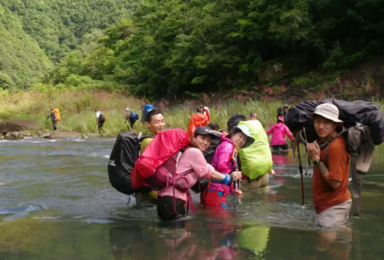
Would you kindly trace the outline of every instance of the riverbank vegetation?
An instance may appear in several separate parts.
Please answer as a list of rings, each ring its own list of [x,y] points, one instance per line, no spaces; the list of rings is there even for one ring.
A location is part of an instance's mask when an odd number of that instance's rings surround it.
[[[127,107],[141,115],[141,105],[147,101],[131,97],[127,92],[109,92],[93,89],[59,88],[42,85],[28,91],[0,91],[0,120],[23,119],[33,119],[37,121],[41,131],[52,131],[52,124],[48,116],[51,108],[60,108],[61,120],[58,126],[59,131],[72,131],[79,132],[86,136],[90,133],[98,133],[94,109],[98,108],[103,112],[107,119],[104,125],[104,137],[115,137],[119,132],[128,131],[128,126],[125,122],[125,108]],[[260,101],[244,96],[236,96],[232,97],[223,95],[203,94],[200,100],[178,100],[168,101],[164,99],[156,103],[165,116],[167,128],[180,128],[187,129],[190,116],[196,112],[196,107],[201,104],[209,107],[211,112],[211,122],[217,122],[222,130],[226,128],[228,118],[237,113],[243,114],[247,117],[250,112],[256,112],[261,123],[266,128],[275,123],[277,111],[283,104],[279,101]],[[133,131],[147,133],[147,128],[138,120],[134,126]],[[384,103],[380,103],[384,112]]]
[[[28,92],[16,91],[15,92],[5,91],[0,92],[0,97],[3,101],[0,105],[0,120],[21,119],[34,119],[38,121],[41,130],[46,131],[52,129],[52,123],[47,117],[51,108],[60,108],[61,121],[58,125],[59,131],[74,131],[83,133],[85,135],[89,133],[97,133],[96,119],[94,110],[98,108],[103,112],[107,119],[103,128],[105,137],[115,137],[119,132],[128,130],[127,125],[124,120],[126,106],[140,115],[141,104],[145,101],[127,96],[125,92],[116,92],[112,93],[98,90],[87,90],[89,89],[77,90],[59,89],[51,87]],[[221,128],[226,129],[226,124],[229,117],[236,113],[242,113],[247,116],[251,112],[257,112],[260,120],[265,126],[272,124],[276,116],[277,108],[282,105],[280,102],[249,101],[245,107],[244,102],[234,99],[230,99],[225,101],[218,98],[206,96],[206,100],[200,102],[210,107],[212,120],[210,121],[219,123]],[[158,103],[158,107],[163,111],[166,121],[167,128],[187,128],[190,117],[196,111],[196,107],[200,101],[179,102],[176,100],[172,104],[165,100]],[[139,121],[134,124],[134,132],[140,132],[147,133],[147,129]]]

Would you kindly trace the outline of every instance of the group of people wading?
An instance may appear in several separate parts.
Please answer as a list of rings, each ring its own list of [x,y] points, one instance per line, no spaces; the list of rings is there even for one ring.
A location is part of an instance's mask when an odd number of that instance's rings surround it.
[[[132,185],[138,206],[157,205],[158,216],[162,220],[173,220],[181,218],[187,215],[188,209],[193,209],[193,203],[190,197],[190,189],[201,193],[201,205],[225,211],[227,207],[227,196],[231,194],[240,198],[243,194],[240,188],[239,181],[252,187],[262,187],[268,185],[269,175],[274,173],[272,166],[271,151],[269,145],[284,150],[288,149],[285,139],[286,134],[291,140],[295,140],[285,124],[288,106],[284,106],[278,113],[277,122],[266,132],[257,118],[257,114],[252,112],[248,119],[241,115],[235,115],[228,120],[228,130],[220,130],[216,123],[210,123],[210,110],[206,107],[202,106],[197,108],[197,113],[191,117],[187,132],[175,132],[178,138],[188,138],[181,150],[163,164],[148,167],[156,167],[145,176],[143,168],[147,167],[143,161],[147,159],[153,164],[157,164],[156,157],[151,161],[147,154],[154,151],[159,143],[164,142],[171,146],[172,140],[166,139],[166,124],[163,114],[157,109],[149,110],[144,119],[150,135],[144,138],[135,137],[139,144],[140,153],[134,168],[130,173],[132,179],[125,185]],[[316,223],[322,228],[331,228],[344,224],[348,218],[351,205],[351,196],[348,190],[349,163],[350,157],[346,150],[345,139],[336,131],[342,122],[339,118],[339,110],[334,104],[321,104],[316,107],[311,119],[318,138],[315,142],[307,144],[307,151],[314,164],[313,183],[313,199],[316,212]],[[170,176],[162,186],[150,185],[149,176],[157,172],[166,171]],[[323,142],[331,142],[326,154],[318,145]],[[169,173],[166,165],[171,159],[175,162],[173,172]],[[109,166],[115,166],[115,160],[111,154]],[[273,134],[271,144],[269,144],[267,134]],[[163,147],[164,155],[169,147]],[[110,173],[111,184],[113,178]]]

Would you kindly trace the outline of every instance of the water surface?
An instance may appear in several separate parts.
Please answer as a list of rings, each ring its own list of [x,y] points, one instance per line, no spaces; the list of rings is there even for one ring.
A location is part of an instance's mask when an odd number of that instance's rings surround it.
[[[225,212],[211,211],[201,208],[184,222],[165,224],[158,221],[155,208],[136,209],[133,199],[127,205],[128,197],[117,192],[110,186],[106,172],[108,159],[114,140],[110,139],[78,140],[53,140],[28,139],[17,141],[0,141],[0,259],[152,259],[343,259],[384,259],[383,235],[384,227],[384,182],[382,149],[377,149],[371,171],[364,179],[362,210],[360,219],[351,218],[346,232],[338,232],[333,243],[328,243],[313,223],[314,212],[311,196],[311,167],[305,177],[305,207],[301,206],[300,177],[297,163],[289,155],[274,155],[276,176],[271,179],[270,187],[255,191],[243,185],[244,197],[240,202],[229,197],[229,210]],[[194,199],[198,203],[199,195],[195,194]]]

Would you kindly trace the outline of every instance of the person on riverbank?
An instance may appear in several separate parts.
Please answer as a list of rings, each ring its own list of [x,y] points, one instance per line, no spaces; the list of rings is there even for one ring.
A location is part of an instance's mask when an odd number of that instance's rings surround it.
[[[313,162],[314,166],[312,191],[313,197],[313,201],[316,212],[315,223],[322,228],[332,228],[343,225],[347,221],[351,206],[351,195],[348,189],[348,183],[350,156],[346,150],[346,141],[342,136],[338,136],[338,128],[343,122],[338,119],[339,115],[339,110],[335,105],[326,103],[316,107],[313,116],[313,122],[316,133],[319,137],[316,142],[307,144],[308,153]],[[321,150],[320,145],[325,142],[331,142],[327,146]]]
[[[221,135],[221,142],[218,146],[213,157],[211,164],[215,169],[215,170],[224,174],[229,174],[234,171],[238,171],[237,156],[239,148],[245,148],[249,146],[254,142],[254,138],[249,133],[248,126],[235,126],[227,136]],[[241,195],[241,191],[234,189],[233,184],[231,187],[217,183],[213,183],[211,181],[201,195],[201,204],[212,207],[218,207],[225,210],[227,206],[226,197],[229,193],[234,193],[237,195]]]
[[[149,111],[146,117],[146,121],[145,123],[149,131],[149,134],[154,136],[152,137],[148,137],[144,139],[141,143],[140,148],[140,154],[142,154],[146,148],[152,141],[157,134],[165,130],[165,120],[161,112],[157,109],[152,109],[154,110]],[[140,190],[136,192],[135,197],[136,195],[136,203],[141,207],[151,207],[155,205],[158,197],[158,192],[153,188],[148,185],[144,185]]]
[[[288,136],[291,141],[291,143],[294,139],[293,135],[292,134],[288,128],[284,123],[284,118],[283,116],[279,116],[277,120],[277,123],[271,126],[270,129],[266,131],[267,135],[268,135],[272,134],[272,138],[270,144],[271,148],[274,150],[288,150],[289,148],[284,136]]]
[[[47,117],[48,118],[46,119],[51,118],[52,123],[54,132],[56,129],[57,131],[57,125],[58,119],[57,121],[57,116],[53,108],[51,108],[51,112],[50,113]]]
[[[106,119],[102,112],[98,109],[96,109],[95,112],[96,120],[96,124],[98,128],[99,133],[101,133],[103,130],[103,125],[106,120]]]
[[[135,123],[139,118],[139,115],[132,111],[131,112],[129,108],[126,108],[125,111],[126,111],[125,118],[125,123],[129,124],[128,125],[128,129],[132,130]]]
[[[186,205],[189,204],[192,208],[193,204],[188,190],[201,178],[212,179],[219,181],[218,185],[226,186],[231,184],[231,182],[240,179],[242,175],[239,171],[236,170],[228,172],[228,174],[221,173],[215,170],[211,165],[207,163],[202,153],[209,147],[212,138],[217,138],[217,135],[207,127],[198,127],[194,132],[194,136],[190,138],[190,143],[181,156],[176,169],[176,174],[183,174],[184,178],[180,179],[184,187],[183,190],[178,189],[172,185],[164,188],[159,191],[159,196],[157,204],[158,215],[161,220],[172,220],[184,217],[186,214]],[[237,190],[238,197],[242,195],[241,191]]]
[[[289,108],[288,104],[283,105],[285,106],[279,108],[277,113],[277,117],[278,119],[281,115],[284,119],[284,123],[287,119],[287,117]]]
[[[206,126],[209,124],[210,118],[210,112],[208,107],[200,106],[198,107],[197,108],[197,113],[193,115],[190,119],[190,120],[187,132],[189,137],[192,137],[194,134],[195,129],[200,126]]]

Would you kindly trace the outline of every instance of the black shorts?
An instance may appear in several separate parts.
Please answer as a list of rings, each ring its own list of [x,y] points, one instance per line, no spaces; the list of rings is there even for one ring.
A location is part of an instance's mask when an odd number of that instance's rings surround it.
[[[173,220],[184,217],[186,214],[186,206],[185,208],[186,203],[185,201],[171,196],[167,196],[161,197],[159,195],[157,202],[157,209],[158,215],[161,220],[167,220],[165,221]],[[176,205],[176,213],[175,211],[174,202]]]
[[[283,144],[285,145],[277,145],[271,146],[273,150],[279,150],[279,148],[282,150],[288,150],[289,148],[287,144]]]

